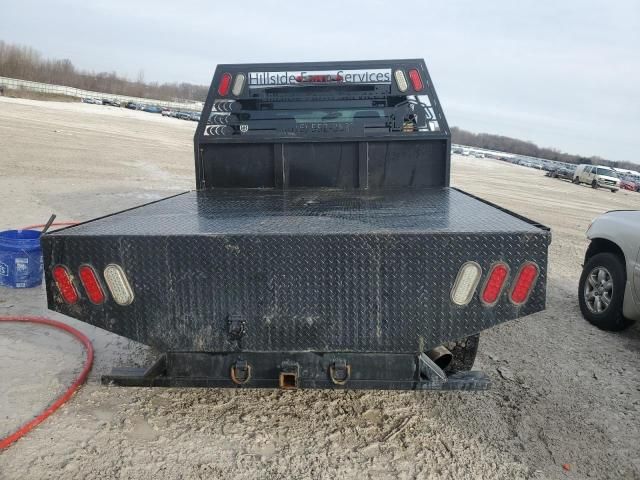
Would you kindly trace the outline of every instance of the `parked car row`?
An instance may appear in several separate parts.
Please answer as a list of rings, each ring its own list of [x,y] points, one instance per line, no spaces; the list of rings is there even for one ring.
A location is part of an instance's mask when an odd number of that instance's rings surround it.
[[[491,158],[530,168],[546,171],[546,176],[568,180],[576,184],[587,184],[596,189],[600,188],[607,189],[614,193],[621,189],[640,192],[640,175],[636,172],[629,170],[614,169],[607,166],[584,164],[574,165],[556,161],[515,155],[489,151],[483,153],[457,145],[452,147],[452,153],[479,158]]]
[[[640,176],[629,173],[625,173],[607,166],[602,166],[585,164],[577,165],[565,164],[553,161],[539,159],[537,163],[526,160],[507,160],[513,163],[532,168],[541,169],[546,171],[546,176],[568,180],[578,184],[586,184],[590,185],[594,188],[601,188],[608,189],[615,192],[621,189],[632,191],[640,192]]]
[[[568,180],[576,184],[587,184],[591,186],[595,189],[602,188],[607,189],[614,193],[621,189],[638,192],[640,192],[640,177],[633,175],[629,175],[621,174],[610,167],[594,165],[582,164],[575,167],[563,166],[547,171],[546,176]]]
[[[157,105],[132,102],[131,101],[124,104],[124,108],[143,111],[151,113],[160,113],[164,116],[168,116],[187,120],[196,121],[200,121],[200,112],[186,111],[180,111],[163,108]],[[121,107],[122,105],[118,100],[107,98],[96,98],[86,97],[80,99],[83,103]]]
[[[162,108],[156,105],[152,105],[132,102],[128,102],[125,104],[125,108],[143,111],[151,113],[160,113],[162,110]]]
[[[201,116],[200,112],[196,112],[180,111],[168,109],[163,109],[161,113],[164,116],[172,117],[182,119],[184,120],[199,121]]]

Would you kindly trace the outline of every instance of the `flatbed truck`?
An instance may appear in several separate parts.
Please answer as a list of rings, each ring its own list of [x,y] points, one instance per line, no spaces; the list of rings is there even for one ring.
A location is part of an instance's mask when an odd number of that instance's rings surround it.
[[[451,389],[482,390],[490,385],[486,374],[472,370],[480,332],[503,322],[533,314],[545,308],[549,228],[450,186],[451,133],[423,59],[277,64],[226,64],[217,66],[194,138],[196,190],[42,235],[48,308],[147,345],[161,352],[157,360],[146,368],[115,368],[102,381],[122,386],[164,386],[436,390]]]

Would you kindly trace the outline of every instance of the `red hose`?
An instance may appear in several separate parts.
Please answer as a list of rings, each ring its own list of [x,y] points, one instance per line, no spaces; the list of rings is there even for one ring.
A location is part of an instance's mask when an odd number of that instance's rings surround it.
[[[82,371],[70,387],[47,408],[40,413],[37,417],[23,425],[19,429],[5,437],[0,439],[0,450],[3,450],[22,437],[42,422],[73,396],[80,386],[85,382],[93,364],[94,352],[92,344],[88,337],[79,331],[64,323],[43,317],[33,316],[0,316],[0,322],[18,322],[42,324],[57,328],[67,332],[74,336],[84,345],[86,352],[86,359]]]

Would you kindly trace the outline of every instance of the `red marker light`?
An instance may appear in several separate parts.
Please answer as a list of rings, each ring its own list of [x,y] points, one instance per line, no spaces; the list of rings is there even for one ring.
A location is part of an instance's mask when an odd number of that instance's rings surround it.
[[[220,96],[224,96],[228,95],[230,89],[232,77],[230,73],[224,73],[220,81],[218,88],[218,93]]]
[[[87,265],[82,265],[79,269],[79,274],[80,280],[90,301],[95,304],[102,304],[105,300],[104,292],[93,268]]]
[[[413,87],[415,91],[419,91],[423,90],[424,86],[421,77],[417,69],[411,69],[408,73],[410,79]]]
[[[64,301],[69,304],[75,304],[78,300],[79,297],[68,270],[65,266],[57,265],[52,269],[52,275],[60,293]]]
[[[483,303],[489,306],[494,305],[497,301],[503,288],[509,272],[507,265],[503,263],[497,263],[491,270],[485,285],[481,298]]]
[[[530,262],[523,265],[515,281],[511,294],[511,300],[514,304],[518,305],[522,304],[526,301],[533,286],[534,285],[538,275],[538,268],[536,264]]]

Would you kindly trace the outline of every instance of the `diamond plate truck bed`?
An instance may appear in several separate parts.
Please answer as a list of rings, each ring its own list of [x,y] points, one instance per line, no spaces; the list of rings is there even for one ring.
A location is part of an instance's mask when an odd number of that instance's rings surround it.
[[[122,266],[130,280],[136,301],[126,307],[109,302],[96,306],[85,298],[72,306],[61,300],[54,282],[48,282],[49,308],[166,351],[171,350],[202,351],[274,351],[301,350],[369,352],[421,352],[447,341],[468,336],[501,322],[544,309],[548,231],[450,187],[420,190],[343,191],[335,190],[223,190],[194,191],[56,232],[44,239],[46,265],[65,264],[71,271],[88,262],[99,272],[112,262]],[[505,261],[514,272],[524,261],[534,261],[542,268],[531,301],[518,308],[505,298],[493,308],[484,307],[477,298],[462,308],[451,303],[449,294],[462,263],[475,260],[485,273],[494,262]],[[229,335],[228,322],[233,315],[243,319],[245,332],[240,340]]]

